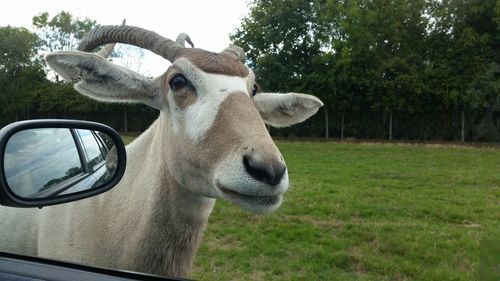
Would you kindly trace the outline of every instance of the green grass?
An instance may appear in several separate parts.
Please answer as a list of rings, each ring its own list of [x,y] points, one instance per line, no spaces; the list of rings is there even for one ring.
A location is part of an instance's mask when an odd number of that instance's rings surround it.
[[[218,200],[194,264],[193,278],[201,280],[476,280],[479,266],[479,245],[482,240],[500,240],[500,150],[492,148],[440,147],[376,144],[354,144],[291,142],[279,142],[278,146],[284,155],[289,169],[291,185],[281,209],[271,215],[259,216],[249,214],[222,200]]]
[[[490,241],[486,240],[482,240],[480,247],[480,257],[479,280],[500,280],[500,240],[494,240]]]

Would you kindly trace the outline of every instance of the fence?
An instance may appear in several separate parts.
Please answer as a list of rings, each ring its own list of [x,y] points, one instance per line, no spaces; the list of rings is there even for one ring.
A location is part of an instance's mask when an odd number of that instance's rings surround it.
[[[485,122],[484,110],[475,110],[463,111],[459,110],[439,111],[432,113],[413,113],[398,111],[389,112],[374,110],[362,110],[338,111],[322,108],[317,114],[307,121],[289,128],[271,129],[272,135],[285,138],[302,137],[329,138],[383,139],[392,140],[431,141],[500,141],[500,113],[496,112],[492,115],[490,121]]]
[[[278,129],[274,128],[269,130],[273,136],[284,138],[308,137],[317,138],[340,138],[401,140],[418,141],[500,141],[500,112],[495,112],[488,118],[492,119],[485,123],[484,110],[471,110],[462,112],[458,110],[442,111],[437,111],[433,113],[413,113],[397,111],[389,112],[366,109],[352,109],[348,111],[340,111],[330,108],[323,107],[312,117],[303,123],[287,128]],[[29,115],[29,119],[49,118],[89,120],[106,124],[121,132],[134,131],[145,131],[158,116],[158,111],[142,105],[111,105],[107,111],[98,111],[86,113],[33,113]],[[0,128],[16,120],[16,114],[7,115],[0,113]],[[25,119],[26,114],[17,114],[17,120]]]

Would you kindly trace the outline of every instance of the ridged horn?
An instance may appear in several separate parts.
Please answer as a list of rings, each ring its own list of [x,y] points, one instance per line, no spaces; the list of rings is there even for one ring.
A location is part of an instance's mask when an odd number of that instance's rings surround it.
[[[176,42],[166,38],[152,31],[137,27],[124,25],[108,25],[95,28],[88,33],[80,43],[78,50],[82,51],[89,52],[99,46],[112,43],[122,43],[132,45],[149,50],[172,62],[174,61],[177,51],[184,48],[183,46]]]
[[[112,44],[108,44],[101,49],[97,54],[104,58],[106,58],[110,56],[116,44],[117,43],[110,43]],[[122,26],[126,24],[126,19],[123,19],[121,26],[122,24]]]

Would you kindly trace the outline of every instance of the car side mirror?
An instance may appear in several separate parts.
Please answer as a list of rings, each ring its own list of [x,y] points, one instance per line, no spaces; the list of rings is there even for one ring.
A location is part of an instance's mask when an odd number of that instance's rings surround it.
[[[94,122],[70,120],[30,120],[13,123],[0,130],[0,204],[8,206],[21,207],[39,207],[58,204],[82,199],[102,193],[110,189],[120,181],[124,173],[126,165],[126,154],[123,142],[119,135],[110,127]]]

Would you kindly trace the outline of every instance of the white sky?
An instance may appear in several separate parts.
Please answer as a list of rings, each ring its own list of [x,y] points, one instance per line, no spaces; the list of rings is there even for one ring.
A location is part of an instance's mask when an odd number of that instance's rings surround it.
[[[100,24],[120,24],[125,17],[128,24],[152,30],[168,38],[175,40],[178,34],[182,32],[189,34],[196,47],[216,52],[221,51],[230,44],[229,34],[235,31],[244,16],[248,13],[247,0],[180,0],[174,1],[170,0],[106,1],[86,0],[82,1],[64,0],[14,0],[4,4],[0,12],[0,26],[21,26],[31,29],[32,17],[45,11],[49,12],[50,18],[62,10],[67,11],[76,16],[83,18],[87,17],[95,20]],[[163,59],[147,51],[146,56],[141,68],[142,72],[155,76],[159,75],[167,69],[168,63]]]

